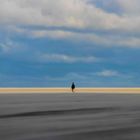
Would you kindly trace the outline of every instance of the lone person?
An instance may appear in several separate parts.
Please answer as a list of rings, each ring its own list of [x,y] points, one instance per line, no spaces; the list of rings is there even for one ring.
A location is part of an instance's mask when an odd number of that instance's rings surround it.
[[[75,86],[74,81],[71,86],[72,92],[74,92]]]

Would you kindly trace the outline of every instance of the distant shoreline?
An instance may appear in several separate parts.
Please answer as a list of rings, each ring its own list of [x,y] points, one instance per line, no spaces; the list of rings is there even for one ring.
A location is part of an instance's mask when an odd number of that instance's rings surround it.
[[[71,93],[71,89],[69,88],[59,88],[55,87],[57,88],[53,87],[55,88],[0,88],[0,94],[7,94],[5,93],[10,94],[8,93],[12,94],[25,93],[29,94],[27,93],[45,93],[43,94],[47,93],[45,94],[50,93]],[[140,88],[76,88],[75,92],[78,93],[111,93],[126,94],[140,94]]]

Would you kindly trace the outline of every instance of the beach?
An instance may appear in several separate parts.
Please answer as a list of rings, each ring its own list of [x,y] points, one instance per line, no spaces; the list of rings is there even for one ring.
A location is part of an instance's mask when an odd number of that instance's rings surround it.
[[[18,94],[22,93],[26,94],[31,93],[35,94],[36,93],[45,93],[43,94],[50,93],[55,93],[53,94],[60,93],[71,93],[71,88],[59,88],[56,87],[52,88],[0,88],[0,94],[4,94],[9,93],[7,94],[11,93]],[[123,94],[121,93],[125,94],[123,93],[128,94],[140,94],[140,88],[106,88],[103,87],[99,88],[77,88],[75,89],[75,93],[103,93],[107,94],[109,93],[114,94],[112,93],[119,94]]]
[[[76,93],[49,93],[45,94],[39,93],[34,94],[30,93],[26,94],[22,93],[23,94],[6,93],[8,94],[0,94],[0,139],[5,140],[133,140],[139,140],[140,138],[139,129],[140,131],[140,95],[132,93],[130,94],[109,94],[105,93],[103,94],[93,93],[95,94],[89,93],[78,94]]]

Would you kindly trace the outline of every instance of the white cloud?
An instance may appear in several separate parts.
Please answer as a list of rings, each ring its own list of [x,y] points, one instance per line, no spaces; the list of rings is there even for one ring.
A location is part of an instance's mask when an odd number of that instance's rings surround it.
[[[108,35],[104,34],[105,35],[101,35],[94,33],[82,33],[70,31],[55,30],[51,31],[45,31],[41,30],[33,31],[28,31],[24,30],[23,33],[30,37],[35,38],[44,38],[48,37],[54,39],[66,39],[76,41],[81,41],[94,43],[109,46],[115,46],[113,45],[128,47],[139,47],[140,45],[140,41],[139,37],[127,36],[126,38],[125,36],[123,37],[118,34],[112,35],[113,34]]]
[[[90,12],[93,12],[95,9],[96,14],[103,14],[99,12],[101,11],[97,9],[93,6],[87,5],[85,0],[72,0],[68,1],[64,0],[59,0],[59,3],[54,0],[9,0],[4,0],[6,1],[1,0],[0,11],[0,13],[1,23],[14,24],[21,24],[34,25],[53,26],[57,26],[76,27],[82,27],[89,23],[89,21],[88,21],[91,16],[92,19],[94,15],[96,17],[95,13],[92,13],[92,16]]]
[[[56,27],[72,27],[76,28],[93,29],[105,30],[120,29],[130,30],[130,27],[138,27],[138,23],[140,23],[140,19],[133,19],[137,22],[133,22],[133,24],[130,24],[131,20],[131,18],[121,17],[114,13],[109,13],[103,10],[96,7],[92,3],[92,5],[88,3],[88,0],[58,0],[56,3],[56,0],[9,0],[4,0],[6,1],[1,0],[0,11],[1,24],[2,23],[11,24],[16,25],[14,24],[27,25],[38,25],[47,27],[51,26]],[[119,0],[118,1],[122,7],[122,4],[126,6],[127,2],[119,2]]]
[[[140,6],[139,8],[140,2],[139,0],[117,0],[117,2],[123,10],[124,11],[124,15],[125,14],[128,16],[134,16],[135,18],[135,16],[139,17],[140,11]]]
[[[115,77],[113,76],[117,77],[115,76],[120,76],[119,72],[111,70],[104,70],[100,72],[97,72],[96,74],[97,76],[108,77]]]
[[[8,55],[16,53],[24,50],[24,48],[22,44],[18,44],[18,43],[9,39],[5,39],[7,40],[3,40],[1,44],[0,42],[0,49],[2,54],[7,54]]]
[[[73,56],[62,54],[42,54],[36,59],[39,59],[40,62],[46,62],[44,63],[51,62],[58,62],[71,63],[75,63],[79,62],[86,63],[99,62],[100,60],[100,59],[93,56],[89,56],[85,57],[86,56],[83,57]]]
[[[17,45],[15,44],[13,44],[13,42],[9,40],[4,43],[0,43],[0,47],[2,51],[2,53],[8,54],[11,53],[11,49],[12,51],[17,48]]]
[[[73,39],[77,36],[76,38],[83,39],[85,36],[88,41],[94,41],[100,44],[101,43],[122,45],[127,46],[140,46],[140,36],[139,38],[140,30],[139,26],[140,24],[140,12],[139,7],[140,3],[139,0],[114,0],[114,2],[111,0],[105,2],[101,1],[104,5],[109,6],[113,5],[113,3],[117,3],[122,9],[123,13],[120,15],[114,12],[114,13],[109,12],[101,8],[97,8],[94,3],[97,0],[94,0],[92,4],[87,0],[40,0],[0,0],[0,22],[1,26],[14,26],[16,32],[21,33],[25,33],[34,37],[42,37],[47,36],[47,37],[63,39],[66,38],[73,38]],[[48,28],[52,27],[53,28],[62,28],[56,31],[54,30],[47,30],[45,29],[40,31],[35,29],[27,29],[15,28],[22,26],[35,26]],[[93,33],[86,33],[88,34],[82,32],[78,33],[73,32],[75,30],[73,29],[97,31]],[[103,32],[107,32],[106,35],[98,34],[97,36],[97,32]],[[65,31],[66,27],[67,28],[72,31]]]
[[[66,38],[72,38],[74,33],[72,32],[59,30],[49,31],[45,31],[39,30],[41,31],[35,31],[27,32],[26,31],[27,35],[34,37],[32,38],[38,38],[49,37],[55,39],[66,39],[64,38],[68,39]]]
[[[136,85],[136,83],[134,81],[134,77],[126,74],[120,74],[119,72],[112,70],[106,70],[96,73],[83,73],[85,74],[77,73],[68,73],[64,75],[61,77],[55,77],[47,76],[44,78],[48,80],[52,83],[56,83],[56,82],[60,84],[63,83],[64,85],[64,83],[68,86],[74,81],[77,87],[97,87],[115,87],[126,86],[130,86],[132,87]],[[99,75],[100,77],[100,78],[98,77]],[[111,79],[112,77],[113,79],[113,80]]]

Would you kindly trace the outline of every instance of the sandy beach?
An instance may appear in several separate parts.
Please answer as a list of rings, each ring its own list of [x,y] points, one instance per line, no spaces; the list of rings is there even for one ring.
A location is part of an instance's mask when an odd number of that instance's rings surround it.
[[[140,140],[140,135],[139,131],[140,129],[140,94],[91,94],[87,93],[79,94],[74,94],[68,93],[66,94],[0,94],[0,139],[3,140]]]
[[[13,93],[26,93],[24,94],[29,93],[70,93],[71,91],[71,89],[69,88],[0,88],[0,94]],[[115,93],[122,94],[120,93],[125,94],[132,94],[130,93],[136,94],[140,94],[140,88],[76,88],[75,93]]]

